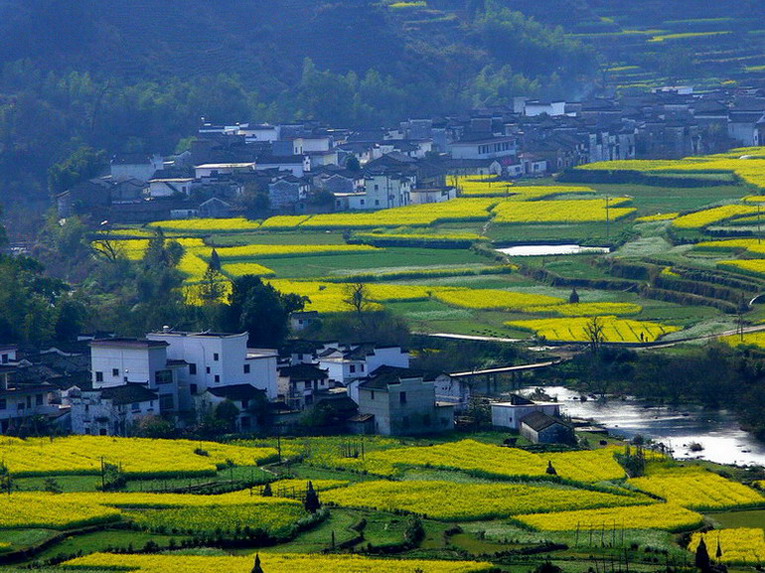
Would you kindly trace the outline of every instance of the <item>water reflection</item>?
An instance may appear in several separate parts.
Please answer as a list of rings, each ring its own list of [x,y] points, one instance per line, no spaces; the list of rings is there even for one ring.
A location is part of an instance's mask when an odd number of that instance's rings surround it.
[[[698,457],[720,463],[746,465],[756,464],[765,466],[765,445],[740,428],[732,413],[725,410],[706,410],[693,406],[686,406],[677,409],[668,407],[648,407],[641,401],[613,399],[603,402],[591,399],[584,402],[579,400],[579,394],[564,387],[546,387],[545,392],[551,396],[556,396],[565,414],[578,418],[591,418],[614,434],[630,438],[638,433],[673,448],[675,457]],[[689,450],[692,443],[700,443],[704,450],[696,452]]]

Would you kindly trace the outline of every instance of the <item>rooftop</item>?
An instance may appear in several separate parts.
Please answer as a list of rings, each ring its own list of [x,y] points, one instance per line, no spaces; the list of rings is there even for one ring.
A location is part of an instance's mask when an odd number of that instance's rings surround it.
[[[131,338],[110,338],[106,339],[95,339],[90,342],[90,347],[106,347],[129,348],[140,348],[161,347],[168,346],[168,342],[154,340]]]
[[[536,431],[540,431],[556,424],[567,426],[567,424],[560,419],[552,417],[540,411],[535,411],[525,416],[521,419],[521,423]]]
[[[233,401],[241,401],[264,397],[265,391],[248,384],[235,384],[237,385],[232,385],[215,388],[208,388],[206,391],[215,396]]]
[[[111,400],[114,405],[121,405],[154,400],[158,399],[158,395],[141,384],[129,383],[124,385],[106,388],[100,390],[102,399]]]

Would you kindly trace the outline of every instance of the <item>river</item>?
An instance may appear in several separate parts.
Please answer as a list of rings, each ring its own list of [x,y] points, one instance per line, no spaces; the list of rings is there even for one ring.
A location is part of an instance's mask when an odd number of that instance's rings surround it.
[[[579,394],[565,387],[554,386],[543,388],[549,396],[554,397],[561,403],[563,413],[575,418],[591,419],[608,429],[610,433],[630,438],[638,434],[669,446],[673,451],[676,458],[700,458],[724,464],[753,465],[765,465],[765,445],[740,428],[732,413],[725,410],[707,410],[694,406],[684,406],[679,408],[647,406],[644,402],[634,399],[611,399],[604,402],[592,399],[583,402],[579,400]],[[691,443],[700,443],[704,450],[693,452],[688,448]],[[532,388],[523,393],[531,393]]]

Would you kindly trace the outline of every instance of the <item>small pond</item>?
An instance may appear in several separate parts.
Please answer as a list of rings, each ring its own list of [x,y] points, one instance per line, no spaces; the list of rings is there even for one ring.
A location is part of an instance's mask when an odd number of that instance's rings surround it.
[[[575,244],[559,244],[555,245],[549,244],[538,244],[536,245],[518,245],[496,249],[498,251],[509,256],[538,256],[561,255],[610,253],[609,247],[597,247],[583,246]]]

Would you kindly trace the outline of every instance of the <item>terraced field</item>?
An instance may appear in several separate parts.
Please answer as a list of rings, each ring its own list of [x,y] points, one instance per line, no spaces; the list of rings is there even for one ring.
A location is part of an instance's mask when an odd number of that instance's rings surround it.
[[[628,479],[616,458],[626,451],[620,446],[578,451],[536,453],[499,445],[496,434],[476,434],[474,440],[448,441],[434,445],[430,441],[366,436],[364,456],[348,457],[348,444],[360,442],[361,436],[282,438],[278,444],[287,463],[268,466],[254,482],[250,467],[235,464],[192,485],[182,464],[159,480],[150,473],[130,473],[121,491],[97,492],[98,479],[80,483],[82,467],[72,452],[76,443],[60,438],[48,444],[7,441],[3,448],[12,455],[40,449],[59,462],[39,468],[59,487],[59,494],[44,490],[51,482],[23,482],[29,490],[0,495],[0,567],[5,556],[14,556],[23,568],[53,558],[45,572],[132,570],[159,573],[210,570],[251,572],[257,560],[263,571],[352,571],[467,573],[537,564],[536,554],[580,568],[594,558],[628,557],[634,571],[650,571],[657,551],[670,563],[687,562],[702,536],[712,552],[720,544],[724,562],[735,564],[757,563],[763,543],[763,530],[755,527],[729,527],[700,533],[705,509],[748,508],[750,512],[762,511],[764,498],[754,490],[695,465],[680,464],[651,452],[645,477]],[[115,457],[151,447],[167,459],[187,457],[189,444],[174,441],[126,439],[92,436],[89,445],[99,452],[113,448]],[[245,463],[274,448],[276,438],[233,444],[227,454],[250,450],[254,454],[240,456]],[[312,488],[323,506],[313,514],[304,503]],[[671,532],[692,531],[690,546],[686,549]],[[195,489],[215,485],[217,492]],[[197,451],[212,446],[196,442]],[[546,471],[553,465],[558,475]]]

